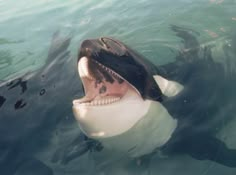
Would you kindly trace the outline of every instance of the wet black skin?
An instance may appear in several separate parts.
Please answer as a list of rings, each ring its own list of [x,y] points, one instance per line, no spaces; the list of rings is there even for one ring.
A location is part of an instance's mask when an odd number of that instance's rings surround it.
[[[197,33],[194,35],[186,29],[175,26],[172,26],[172,30],[176,32],[176,35],[183,39],[184,49],[180,51],[176,57],[176,62],[163,65],[158,67],[161,71],[161,75],[167,79],[176,81],[184,85],[185,89],[178,95],[172,98],[167,98],[162,103],[173,117],[178,119],[178,126],[171,138],[161,149],[165,153],[169,154],[176,153],[187,154],[199,160],[210,160],[229,167],[236,167],[236,149],[229,149],[224,142],[216,138],[216,134],[229,122],[235,118],[236,111],[234,105],[236,102],[236,95],[235,91],[236,87],[236,70],[231,68],[235,63],[228,56],[226,61],[220,63],[214,60],[211,51],[212,46],[201,47],[195,36]],[[225,55],[236,55],[235,48],[236,45],[232,45],[232,47],[224,46],[225,50]],[[232,38],[234,42],[236,38]],[[231,65],[227,63],[231,61]]]

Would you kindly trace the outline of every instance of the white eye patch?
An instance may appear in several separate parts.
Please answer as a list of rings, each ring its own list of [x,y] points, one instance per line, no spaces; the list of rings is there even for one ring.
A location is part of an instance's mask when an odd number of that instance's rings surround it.
[[[160,88],[163,94],[168,97],[172,97],[176,95],[181,92],[184,88],[184,86],[177,82],[168,80],[158,75],[154,75],[156,76],[153,76],[156,82]]]

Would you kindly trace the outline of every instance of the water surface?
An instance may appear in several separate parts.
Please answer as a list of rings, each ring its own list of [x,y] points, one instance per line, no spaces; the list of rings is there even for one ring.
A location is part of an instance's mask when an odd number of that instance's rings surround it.
[[[197,1],[189,0],[156,0],[125,1],[111,0],[91,1],[73,0],[69,1],[43,0],[36,2],[28,0],[8,1],[0,0],[0,95],[7,99],[0,108],[0,136],[1,150],[0,160],[1,164],[0,169],[1,174],[42,174],[114,174],[159,174],[163,175],[182,174],[190,175],[209,174],[236,174],[236,169],[223,166],[213,162],[195,160],[186,155],[169,157],[162,159],[157,155],[153,157],[147,171],[130,164],[125,164],[120,160],[112,160],[100,155],[86,154],[80,157],[76,157],[67,164],[60,163],[60,159],[68,150],[68,143],[73,142],[80,132],[71,111],[71,101],[75,98],[82,96],[82,87],[76,71],[76,58],[79,46],[84,39],[105,36],[109,36],[119,39],[142,54],[157,65],[165,64],[174,60],[176,56],[184,47],[182,41],[171,28],[172,25],[181,26],[194,35],[202,46],[212,46],[212,56],[224,65],[229,57],[232,63],[229,69],[234,70],[235,52],[235,43],[234,39],[236,24],[236,0],[201,0]],[[236,123],[230,122],[219,135],[231,147],[236,148],[235,133],[233,129]],[[227,53],[223,49],[226,45],[229,49]],[[29,80],[37,74],[33,82]],[[24,88],[27,81],[27,89]]]

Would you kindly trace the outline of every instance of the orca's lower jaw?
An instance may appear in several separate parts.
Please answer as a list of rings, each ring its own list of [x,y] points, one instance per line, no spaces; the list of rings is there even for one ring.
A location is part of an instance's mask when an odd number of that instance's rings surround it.
[[[72,109],[76,120],[78,121],[81,131],[86,135],[91,138],[97,139],[102,138],[106,138],[117,135],[123,133],[128,130],[136,124],[147,112],[149,108],[150,104],[150,100],[144,100],[140,95],[136,89],[123,78],[118,74],[109,68],[94,60],[86,57],[79,58],[78,67],[78,71],[84,87],[85,95],[83,98],[74,100]]]
[[[73,103],[74,106],[87,107],[95,107],[108,106],[115,103],[119,103],[123,97],[127,94],[128,91],[134,91],[137,95],[141,97],[135,88],[130,84],[123,78],[118,74],[109,68],[94,60],[86,57],[83,57],[79,59],[78,65],[78,69],[79,75],[82,81],[85,93],[85,95],[83,98],[74,100]]]

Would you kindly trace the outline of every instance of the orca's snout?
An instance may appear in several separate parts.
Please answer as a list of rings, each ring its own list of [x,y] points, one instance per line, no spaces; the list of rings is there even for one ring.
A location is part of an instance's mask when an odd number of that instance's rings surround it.
[[[127,50],[123,44],[116,40],[108,37],[102,37],[98,39],[87,39],[82,42],[80,49],[79,58],[81,58],[84,56],[90,57],[89,56],[94,54],[95,53],[99,53],[102,51],[108,53],[106,54],[110,54],[118,56],[122,56],[127,54]]]
[[[106,37],[102,37],[98,40],[100,40],[106,48],[106,50],[112,53],[113,54],[120,56],[122,56],[126,54],[126,49],[123,44],[122,44],[118,41],[112,38]]]
[[[107,45],[106,42],[104,42],[103,36],[102,38],[96,39],[87,39],[83,41],[80,48],[81,48],[81,50],[85,49],[88,50],[88,49],[92,50],[96,49],[95,50],[105,49],[111,47]]]

